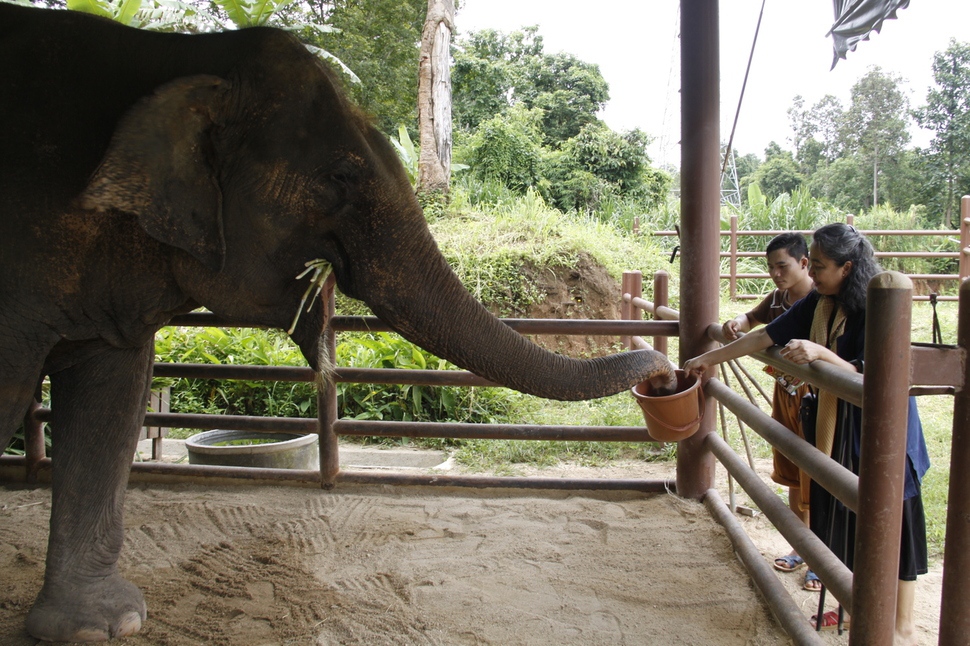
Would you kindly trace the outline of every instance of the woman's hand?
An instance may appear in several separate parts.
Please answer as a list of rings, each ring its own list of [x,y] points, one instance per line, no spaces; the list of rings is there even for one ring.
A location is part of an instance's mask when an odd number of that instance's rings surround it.
[[[688,360],[684,363],[683,370],[688,374],[695,373],[693,374],[701,375],[708,370],[711,364],[704,360],[704,355],[702,355]]]
[[[821,358],[826,349],[822,345],[814,343],[810,341],[801,339],[793,339],[786,344],[779,352],[780,356],[796,364],[808,364]]]

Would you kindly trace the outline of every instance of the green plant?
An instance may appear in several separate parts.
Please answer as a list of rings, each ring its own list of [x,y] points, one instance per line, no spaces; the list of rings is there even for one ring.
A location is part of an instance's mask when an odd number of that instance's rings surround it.
[[[494,423],[508,421],[521,395],[501,388],[473,388],[449,386],[391,385],[352,383],[338,383],[338,408],[342,417],[365,420]],[[337,364],[358,367],[377,368],[456,370],[455,366],[432,355],[395,335],[384,333],[350,335],[337,346]],[[440,441],[436,444],[456,445],[461,442]],[[385,441],[378,438],[365,438],[365,441]]]

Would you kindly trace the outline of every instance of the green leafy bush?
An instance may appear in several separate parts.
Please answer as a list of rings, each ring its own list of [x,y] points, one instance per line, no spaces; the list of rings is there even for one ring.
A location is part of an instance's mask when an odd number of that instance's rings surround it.
[[[377,385],[340,383],[337,388],[340,417],[359,419],[418,421],[499,422],[511,417],[518,395],[506,389]],[[153,387],[171,386],[171,412],[310,418],[317,416],[316,385],[305,382],[270,382],[264,381],[166,378],[155,380]],[[252,365],[306,365],[300,351],[281,331],[265,330],[200,328],[170,328],[160,330],[156,338],[156,361],[164,362]],[[385,333],[371,334],[344,334],[335,355],[339,366],[381,368],[456,369],[453,365],[436,358],[397,336]]]
[[[480,124],[469,142],[469,164],[474,174],[480,179],[497,181],[517,193],[523,193],[531,186],[536,186],[540,178],[539,174],[541,143],[538,112],[521,108],[511,110],[507,116],[495,117]]]
[[[342,417],[367,420],[447,422],[496,423],[507,420],[520,396],[508,390],[499,388],[470,388],[466,387],[338,383],[338,404]],[[337,346],[337,365],[373,368],[456,370],[455,366],[430,354],[397,336],[386,333],[354,334]]]

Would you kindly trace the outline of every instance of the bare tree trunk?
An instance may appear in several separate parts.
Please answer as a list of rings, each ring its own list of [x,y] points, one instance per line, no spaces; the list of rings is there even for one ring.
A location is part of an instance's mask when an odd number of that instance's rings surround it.
[[[452,140],[451,119],[450,46],[452,32],[454,28],[454,0],[428,0],[427,16],[422,35],[419,69],[418,104],[420,154],[418,168],[418,192],[447,192],[449,188]]]

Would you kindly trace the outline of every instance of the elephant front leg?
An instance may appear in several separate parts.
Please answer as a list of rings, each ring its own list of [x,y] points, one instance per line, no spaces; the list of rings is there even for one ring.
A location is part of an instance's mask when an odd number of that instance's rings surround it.
[[[146,409],[153,353],[152,344],[138,349],[110,349],[67,370],[51,375],[52,427],[52,509],[44,585],[27,618],[27,630],[36,638],[52,641],[98,641],[137,633],[146,617],[146,606],[141,590],[118,574],[117,562],[123,542],[123,504],[131,464]]]

